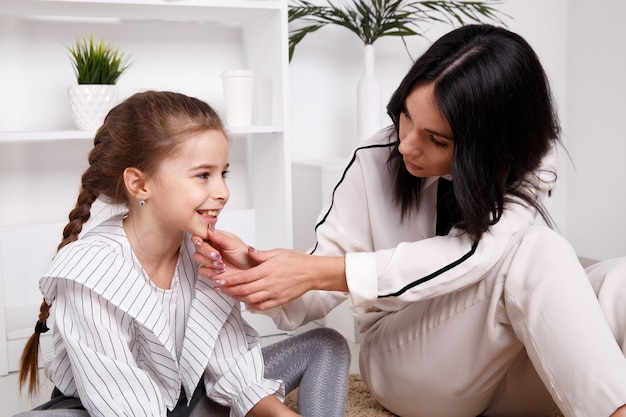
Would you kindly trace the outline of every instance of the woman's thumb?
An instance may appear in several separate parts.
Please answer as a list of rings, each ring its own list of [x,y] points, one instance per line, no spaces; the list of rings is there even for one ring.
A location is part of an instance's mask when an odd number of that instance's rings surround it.
[[[251,258],[255,261],[259,263],[261,263],[267,260],[273,256],[275,251],[273,250],[262,250],[260,251],[251,246],[248,246],[248,252]]]

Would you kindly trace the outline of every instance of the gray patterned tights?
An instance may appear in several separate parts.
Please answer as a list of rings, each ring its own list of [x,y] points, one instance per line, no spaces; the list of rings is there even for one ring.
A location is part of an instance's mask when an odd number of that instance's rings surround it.
[[[348,374],[351,360],[349,348],[344,338],[336,331],[326,328],[318,328],[262,348],[265,362],[265,377],[273,379],[280,379],[284,381],[287,394],[298,386],[298,413],[304,417],[340,417],[344,416],[347,394]]]

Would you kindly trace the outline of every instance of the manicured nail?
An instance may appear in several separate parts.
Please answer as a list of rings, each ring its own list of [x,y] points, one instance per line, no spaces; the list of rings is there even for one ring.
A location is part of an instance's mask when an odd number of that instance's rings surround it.
[[[209,229],[213,232],[215,232],[215,225],[213,224],[209,224]]]
[[[216,252],[211,252],[209,256],[212,259],[218,261],[220,261],[222,258],[220,254]]]
[[[222,279],[218,279],[220,280],[215,280],[215,283],[221,286],[226,284],[226,281]]]
[[[219,275],[220,274],[224,273],[225,271],[225,269],[214,269],[214,273]]]
[[[258,251],[252,246],[248,246],[248,251],[252,253],[256,253]]]
[[[200,239],[193,239],[193,242],[196,246],[200,247],[202,244],[202,240]]]
[[[223,270],[225,266],[225,264],[223,262],[219,261],[215,261],[214,263],[213,261],[213,265],[216,269]]]

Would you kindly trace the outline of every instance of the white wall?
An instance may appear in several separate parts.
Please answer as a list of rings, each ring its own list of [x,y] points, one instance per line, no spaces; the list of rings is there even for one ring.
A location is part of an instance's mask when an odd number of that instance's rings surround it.
[[[623,17],[626,12],[626,2],[611,0],[569,0],[568,61],[568,122],[569,147],[575,166],[570,166],[568,181],[568,222],[567,235],[579,254],[592,258],[602,258],[626,255],[626,188],[623,183],[626,173],[624,158],[626,151],[626,55],[623,42],[626,37],[626,28]]]
[[[91,32],[96,39],[115,40],[115,45],[131,57],[131,69],[119,78],[120,99],[142,89],[171,89],[193,95],[209,102],[220,112],[223,106],[220,73],[225,69],[243,67],[238,30],[196,22],[169,22],[166,27],[159,21],[128,22],[123,25],[99,21],[93,22],[69,21],[62,24],[54,20],[18,19],[0,15],[0,131],[38,131],[75,129],[67,97],[67,88],[76,82],[71,63],[66,47],[73,44],[77,36],[88,36]],[[87,166],[87,155],[93,146],[91,140],[64,140],[47,142],[0,143],[0,200],[0,225],[15,225],[66,221],[69,210],[74,206],[80,182],[80,176]],[[234,141],[231,150],[231,166],[237,166],[230,178],[231,189],[246,180],[243,164],[243,141]],[[246,194],[233,191],[228,209],[247,209],[248,200]],[[214,43],[205,40],[219,37],[220,42]],[[220,65],[215,64],[215,56],[220,56]],[[33,210],[39,212],[34,219]]]
[[[558,184],[548,205],[560,231],[567,237],[582,256],[598,259],[626,254],[626,224],[624,213],[626,193],[619,182],[626,172],[626,165],[619,160],[626,149],[624,117],[626,103],[622,98],[626,85],[626,57],[620,43],[626,36],[626,29],[620,19],[626,11],[626,3],[613,0],[505,0],[499,9],[512,18],[505,20],[507,27],[525,37],[540,57],[550,80],[564,131],[563,139],[578,169],[574,173],[571,159],[562,151]],[[292,154],[294,160],[348,156],[356,142],[356,84],[361,75],[362,49],[360,39],[343,28],[327,27],[309,36],[298,45],[290,66]],[[412,62],[399,38],[383,38],[376,43],[376,71],[382,86],[385,103]],[[414,36],[406,39],[412,55],[417,57],[430,42]],[[431,28],[427,36],[432,41],[451,28],[441,24]],[[598,181],[605,178],[612,182],[614,192]],[[599,209],[604,213],[597,217]]]
[[[626,166],[621,160],[624,151],[626,102],[622,98],[626,88],[626,59],[621,42],[626,36],[626,27],[621,20],[626,10],[626,2],[611,0],[504,0],[501,10],[513,18],[506,20],[508,27],[524,36],[537,51],[551,80],[565,134],[564,138],[575,166],[563,155],[559,184],[548,204],[558,225],[582,257],[601,258],[626,254],[626,194],[620,180],[626,176]],[[291,155],[293,160],[343,157],[349,155],[356,142],[356,85],[362,70],[362,48],[359,38],[342,28],[327,27],[309,36],[298,46],[290,66],[290,109]],[[18,40],[25,36],[30,39],[21,62],[0,64],[2,95],[13,100],[0,100],[0,130],[45,129],[72,128],[65,90],[72,78],[70,65],[63,49],[78,32],[88,32],[94,25],[71,24],[65,27],[40,23],[34,26],[16,24],[9,19],[3,19],[0,28],[0,49],[15,57],[14,51],[25,46]],[[3,145],[0,179],[16,192],[27,207],[41,207],[41,201],[46,201],[40,221],[54,220],[52,213],[67,213],[67,201],[55,201],[45,175],[47,165],[59,165],[72,154],[85,154],[89,146],[70,142],[60,147],[63,153],[57,155],[45,150],[38,161],[25,162],[21,145]],[[376,70],[382,85],[384,103],[410,66],[411,60],[399,38],[383,38],[377,42]],[[165,81],[153,78],[164,73],[163,49],[136,57],[133,69],[120,80],[122,95],[144,73],[153,75],[150,81],[160,87],[167,87]],[[220,89],[218,73],[210,73],[200,58],[201,64],[186,68],[181,64],[168,73],[188,74],[184,71],[195,71],[190,79],[205,78],[206,84],[186,86],[190,92],[210,101],[219,101]],[[42,173],[41,187],[34,189],[20,189],[19,179],[8,174],[30,170]],[[101,24],[95,32],[117,39],[124,50],[134,51],[134,45],[126,41],[127,37],[114,26]],[[73,195],[82,167],[68,167],[67,189],[53,191],[57,194]],[[51,77],[67,81],[51,85],[40,75],[41,65],[26,65],[29,54],[46,63],[45,67]],[[430,42],[413,36],[406,40],[412,55],[417,56]],[[20,100],[15,79],[29,78],[27,100]],[[185,39],[185,28],[181,27],[174,33],[163,34],[162,45],[171,45],[169,38]],[[430,29],[427,35],[431,41],[450,30],[450,26],[438,25]],[[230,62],[239,59],[227,50],[205,51],[207,56],[223,55]],[[4,205],[0,205],[5,224],[20,223]],[[207,36],[213,36],[211,27],[206,27]]]

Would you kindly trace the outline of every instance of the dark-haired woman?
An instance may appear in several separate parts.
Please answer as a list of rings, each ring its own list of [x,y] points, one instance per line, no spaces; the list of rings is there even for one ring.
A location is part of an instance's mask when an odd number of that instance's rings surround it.
[[[350,295],[361,333],[360,370],[371,391],[383,406],[404,417],[547,416],[560,410],[567,416],[626,416],[626,360],[615,337],[624,345],[626,314],[614,314],[623,302],[626,286],[626,258],[596,266],[588,278],[567,241],[546,226],[533,226],[538,214],[551,224],[541,202],[556,180],[553,152],[560,133],[547,78],[536,54],[522,37],[504,29],[483,24],[458,28],[439,39],[414,64],[393,95],[387,109],[393,125],[357,150],[335,189],[330,209],[320,217],[313,255],[286,250],[254,252],[226,232],[209,232],[209,243],[201,245],[194,259],[208,266],[209,253],[219,251],[230,266],[225,272],[202,267],[201,272],[213,278],[223,292],[273,316],[280,327],[291,328],[321,317]],[[608,283],[619,290],[602,291]]]

